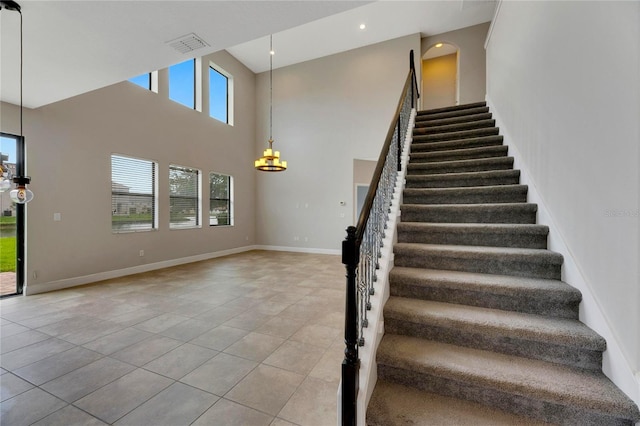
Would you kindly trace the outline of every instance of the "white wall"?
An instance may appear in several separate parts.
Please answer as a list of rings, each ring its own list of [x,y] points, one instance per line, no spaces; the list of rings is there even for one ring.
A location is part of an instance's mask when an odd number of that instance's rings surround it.
[[[27,281],[29,293],[86,282],[111,273],[184,258],[203,256],[253,245],[255,241],[255,173],[253,166],[255,131],[255,75],[225,51],[205,57],[205,65],[211,60],[233,74],[235,81],[235,126],[230,126],[169,100],[166,94],[166,85],[160,85],[161,93],[157,94],[126,82],[121,83],[36,109],[25,111],[25,132],[27,155],[27,170],[31,176],[34,199],[27,207]],[[113,153],[150,159],[159,162],[159,229],[151,232],[111,234],[111,170],[110,157]],[[208,197],[208,173],[212,171],[233,175],[235,184],[235,227],[208,227],[208,198],[203,199],[203,225],[201,229],[169,230],[168,173],[169,163],[199,168],[203,174],[203,197]],[[17,133],[17,106],[2,104],[2,131]],[[61,213],[61,221],[53,222],[53,213]],[[139,250],[144,250],[144,257],[139,257]]]
[[[416,34],[382,43],[274,70],[273,75],[273,126],[274,148],[280,150],[283,158],[288,161],[289,170],[279,173],[261,173],[257,176],[258,210],[256,219],[258,243],[262,245],[303,249],[338,250],[345,235],[345,229],[352,224],[353,200],[353,158],[377,158],[398,103],[409,68],[409,50],[414,49],[419,62],[420,36]],[[268,134],[268,72],[257,75],[257,136],[255,150],[256,159],[266,145]],[[273,65],[278,65],[276,53]]]
[[[423,38],[422,43],[421,57],[432,47],[439,42],[452,44],[458,48],[458,103],[462,104],[476,102],[484,100],[486,92],[485,77],[485,57],[484,44],[490,23],[485,23],[449,32]]]
[[[640,298],[638,209],[639,205],[640,79],[640,2],[508,2],[501,3],[487,46],[487,85],[488,99],[500,121],[501,133],[509,136],[508,143],[515,149],[557,232],[550,234],[551,246],[566,246],[565,257],[578,273],[574,274],[565,269],[564,278],[587,294],[585,300],[596,300],[591,308],[582,306],[581,319],[598,332],[611,335],[605,355],[604,371],[611,375],[626,368],[637,375],[640,368]],[[624,390],[638,401],[640,392],[637,381],[634,388],[626,385]],[[617,361],[608,354],[619,347],[622,355]]]

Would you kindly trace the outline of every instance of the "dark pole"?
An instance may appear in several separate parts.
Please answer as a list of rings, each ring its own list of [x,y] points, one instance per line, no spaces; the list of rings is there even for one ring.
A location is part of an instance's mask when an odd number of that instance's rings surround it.
[[[356,271],[359,260],[359,248],[356,241],[356,227],[350,226],[347,230],[347,236],[342,245],[342,261],[346,269],[346,295],[345,318],[345,357],[342,364],[342,426],[356,426],[356,405],[358,392],[359,372],[359,363],[357,341],[358,328],[357,323],[357,300]]]

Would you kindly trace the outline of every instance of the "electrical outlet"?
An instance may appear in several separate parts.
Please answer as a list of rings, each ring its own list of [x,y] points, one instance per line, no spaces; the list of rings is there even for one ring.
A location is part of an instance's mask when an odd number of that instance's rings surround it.
[[[35,269],[32,273],[32,277],[33,279],[37,279],[38,273]]]
[[[142,257],[143,257],[145,253],[144,254],[144,250],[140,250],[139,252],[139,256]]]

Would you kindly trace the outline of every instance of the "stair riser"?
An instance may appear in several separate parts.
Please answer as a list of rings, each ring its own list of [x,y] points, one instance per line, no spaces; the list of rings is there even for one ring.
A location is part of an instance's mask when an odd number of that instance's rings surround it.
[[[415,141],[410,145],[410,151],[412,154],[424,152],[435,152],[459,149],[476,148],[495,146],[502,146],[503,142],[503,137],[499,135],[489,136],[478,138],[471,138],[440,142],[428,142],[422,143]]]
[[[401,206],[401,222],[424,222],[447,223],[487,223],[534,224],[536,221],[536,212],[531,210],[507,208],[503,209],[472,209],[464,208],[456,209],[455,207],[445,208],[426,206],[405,206]]]
[[[463,162],[419,164],[408,164],[407,171],[407,175],[422,175],[441,174],[456,173],[477,172],[503,170],[509,170],[513,168],[513,158],[507,157],[495,160],[464,163]]]
[[[385,315],[385,332],[422,338],[452,344],[536,359],[594,371],[601,370],[602,352],[562,346],[545,342],[527,340],[515,336],[509,337],[498,332],[493,335],[482,332],[481,328],[470,329],[464,325],[456,326],[452,324],[447,327],[426,321],[422,323],[417,323],[396,319]]]
[[[421,204],[425,205],[442,204],[471,204],[500,203],[523,203],[527,201],[527,187],[522,188],[518,187],[514,189],[489,190],[483,191],[476,190],[472,191],[464,191],[464,190],[440,193],[438,189],[432,190],[423,190],[418,189],[414,190],[404,191],[403,196],[403,202],[409,204]]]
[[[424,126],[416,125],[413,130],[414,134],[426,135],[429,134],[435,134],[468,130],[495,127],[495,120],[479,120],[477,121],[470,121],[453,124],[448,124],[437,126]]]
[[[414,153],[410,154],[410,163],[429,163],[447,161],[475,159],[501,157],[506,157],[508,153],[508,148],[504,146],[500,146],[496,147],[490,147],[483,149],[474,149],[462,150],[462,152],[449,153],[445,151],[441,153]]]
[[[466,272],[507,275],[534,278],[561,279],[561,264],[548,262],[548,258],[542,258],[497,255],[483,253],[473,257],[457,257],[455,253],[445,253],[437,251],[404,249],[396,247],[394,251],[394,262],[395,266],[449,270],[454,270]]]
[[[548,316],[560,318],[578,319],[579,307],[579,301],[560,303],[555,300],[550,300],[547,294],[518,294],[514,296],[499,294],[493,294],[488,291],[476,291],[453,288],[449,288],[441,283],[434,282],[433,286],[413,284],[409,282],[400,282],[391,275],[390,280],[390,294],[393,296],[435,301],[466,305]]]
[[[591,411],[580,410],[572,406],[563,405],[548,402],[532,397],[510,393],[483,383],[476,383],[454,378],[441,377],[435,374],[407,370],[379,363],[377,369],[378,378],[416,388],[425,391],[468,400],[500,409],[519,415],[551,423],[566,425],[598,425],[633,426],[632,422]]]
[[[418,131],[414,130],[413,137],[413,141],[419,143],[455,140],[469,138],[475,138],[484,136],[499,135],[499,129],[495,127],[491,127],[487,128],[445,133],[441,133],[430,135],[425,135]]]
[[[415,125],[416,127],[420,127],[437,126],[455,124],[473,121],[486,120],[493,118],[491,113],[482,113],[480,114],[474,114],[456,117],[440,119],[436,120],[421,120],[423,121],[416,120]]]
[[[413,229],[405,230],[400,227],[398,229],[398,242],[405,243],[435,244],[454,245],[480,246],[503,247],[522,248],[543,249],[547,249],[547,235],[528,233],[502,232],[490,233],[486,232],[478,233],[471,231],[434,232],[430,230],[417,230]]]
[[[419,176],[408,176],[406,180],[406,188],[440,188],[463,187],[493,186],[500,185],[508,185],[519,184],[519,175],[514,175],[510,176],[485,178],[481,177],[474,177],[463,178],[461,177],[434,179],[430,177],[426,179]]]

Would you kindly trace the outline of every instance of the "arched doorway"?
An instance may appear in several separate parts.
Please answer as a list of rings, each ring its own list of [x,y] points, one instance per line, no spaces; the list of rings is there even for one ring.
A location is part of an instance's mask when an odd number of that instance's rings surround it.
[[[443,42],[435,44],[426,51],[422,58],[422,108],[429,109],[450,106],[458,104],[459,94],[458,76],[459,50],[455,45]]]

